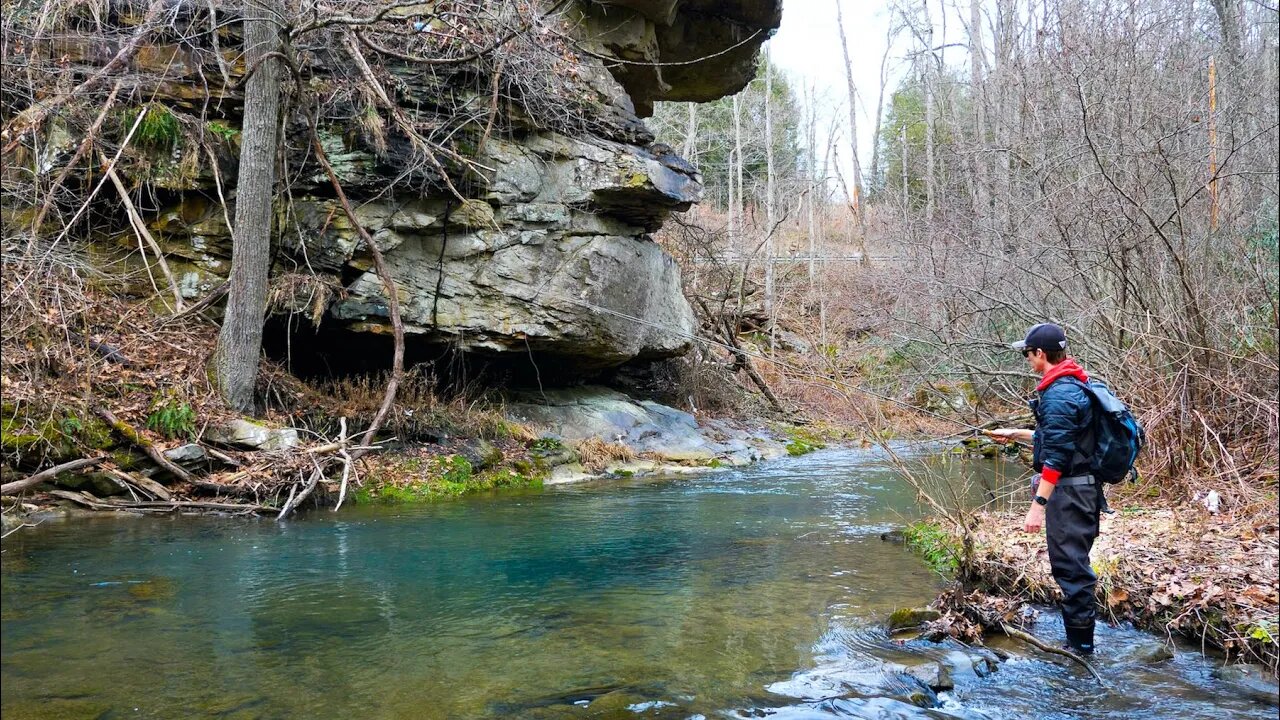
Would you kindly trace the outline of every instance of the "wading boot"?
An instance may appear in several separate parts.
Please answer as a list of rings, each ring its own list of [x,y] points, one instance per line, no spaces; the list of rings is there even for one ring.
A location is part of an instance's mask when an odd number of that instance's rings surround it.
[[[1083,624],[1076,625],[1070,624],[1064,625],[1067,642],[1063,648],[1081,655],[1091,655],[1094,651],[1094,639],[1095,621],[1091,620]]]

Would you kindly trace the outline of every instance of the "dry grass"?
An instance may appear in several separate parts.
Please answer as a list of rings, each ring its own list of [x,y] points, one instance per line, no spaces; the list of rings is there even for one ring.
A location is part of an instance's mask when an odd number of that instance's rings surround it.
[[[383,434],[402,442],[434,442],[456,435],[477,437],[493,440],[513,439],[528,443],[538,437],[535,430],[506,419],[501,401],[485,395],[445,395],[439,388],[436,378],[423,367],[408,370],[400,386]],[[268,393],[276,402],[273,411],[287,421],[308,427],[322,435],[333,434],[339,417],[346,417],[352,426],[361,427],[371,422],[382,401],[386,378],[386,374],[369,374],[308,383],[298,380],[279,367],[271,369],[269,385],[289,388],[287,393]]]
[[[2,454],[5,480],[74,458],[122,450],[118,441],[94,414],[98,408],[108,410],[161,448],[199,437],[207,425],[237,417],[222,404],[206,372],[216,343],[217,326],[200,317],[174,318],[148,301],[121,297],[119,279],[105,276],[68,248],[34,257],[9,244],[4,253],[3,339],[0,379],[4,400]],[[346,417],[349,438],[369,424],[381,403],[385,378],[371,375],[314,383],[303,382],[276,364],[264,361],[259,374],[258,396],[264,400],[262,419],[271,424],[300,428],[307,440],[323,445],[338,434],[339,418]],[[504,419],[501,404],[484,397],[441,396],[431,375],[416,370],[407,374],[383,434],[389,440],[445,443],[455,437],[480,437],[517,447],[536,438],[534,430]],[[279,505],[284,493],[314,468],[307,453],[225,452],[242,466],[204,477],[209,483],[226,483],[226,491],[257,503]],[[190,418],[190,427],[176,428],[153,422],[164,408],[173,411],[159,419]],[[112,455],[116,466],[127,457]]]
[[[582,465],[589,471],[595,473],[603,472],[611,466],[621,463],[634,461],[638,455],[630,448],[623,444],[605,441],[599,438],[593,437],[582,440],[574,448],[578,454]]]
[[[127,422],[142,428],[157,404],[184,405],[203,421],[215,420],[226,414],[204,370],[216,339],[206,323],[197,319],[167,320],[157,316],[148,303],[126,301],[105,288],[105,278],[72,252],[30,258],[8,243],[4,252],[3,351],[0,370],[5,406],[5,461],[11,465],[25,467],[44,462],[57,445],[80,443],[74,426],[87,426],[95,407],[105,407]],[[10,441],[23,435],[46,435],[51,419],[63,423],[65,431],[52,442],[23,447]]]

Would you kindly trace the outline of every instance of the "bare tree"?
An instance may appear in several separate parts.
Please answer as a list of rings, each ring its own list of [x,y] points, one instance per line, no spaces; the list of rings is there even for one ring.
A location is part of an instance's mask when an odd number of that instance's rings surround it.
[[[774,244],[775,222],[775,179],[772,90],[773,70],[770,55],[766,52],[764,109],[765,125],[764,145],[766,154],[766,187],[765,196],[766,224],[764,229],[765,273],[764,308],[770,323],[771,333],[774,325]]]
[[[861,204],[863,179],[858,149],[857,114],[857,90],[853,75],[853,67],[849,54],[847,41],[843,23],[840,0],[836,0],[837,21],[842,49],[847,83],[850,136],[850,145],[853,172],[851,192],[854,210],[858,215],[861,223],[862,214]]]

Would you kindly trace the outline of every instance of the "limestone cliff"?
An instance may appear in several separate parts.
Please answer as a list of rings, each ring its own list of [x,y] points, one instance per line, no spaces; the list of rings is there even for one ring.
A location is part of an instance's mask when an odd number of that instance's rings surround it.
[[[779,22],[781,0],[579,0],[559,8],[566,43],[561,59],[524,82],[573,89],[572,102],[550,101],[533,108],[499,100],[497,90],[514,72],[505,62],[478,62],[431,72],[388,55],[373,70],[403,112],[438,135],[446,154],[428,163],[390,123],[360,107],[342,53],[308,48],[306,69],[296,78],[298,94],[335,98],[317,120],[299,106],[285,120],[284,176],[278,207],[277,277],[316,276],[319,280],[274,291],[273,312],[300,312],[359,343],[360,333],[390,333],[386,296],[368,255],[309,152],[311,125],[357,207],[356,214],[384,254],[398,285],[409,342],[487,354],[541,354],[584,368],[610,367],[634,359],[671,357],[687,351],[695,319],[681,292],[680,269],[650,237],[672,211],[683,211],[700,198],[701,182],[697,170],[654,140],[641,121],[656,100],[707,100],[735,92],[751,79],[757,49]],[[196,299],[221,284],[228,272],[231,242],[219,196],[234,204],[239,102],[236,25],[220,24],[221,46],[200,38],[154,39],[128,61],[135,108],[177,118],[177,137],[120,166],[132,186],[146,189],[155,205],[141,209],[176,273],[183,296]],[[70,34],[30,49],[88,73],[109,63],[121,44]],[[51,122],[35,164],[51,176],[79,144],[75,129]],[[133,232],[118,218],[101,226],[123,248],[137,248]],[[470,125],[435,120],[473,112]],[[204,3],[175,4],[195,15]],[[136,142],[127,155],[146,150]]]

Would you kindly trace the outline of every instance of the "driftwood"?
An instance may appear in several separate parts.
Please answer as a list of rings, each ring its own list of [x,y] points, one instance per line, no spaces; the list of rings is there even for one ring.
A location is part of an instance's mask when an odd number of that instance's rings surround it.
[[[284,519],[299,506],[314,490],[318,485],[319,481],[324,477],[322,467],[317,463],[301,493],[297,493],[298,486],[296,484],[290,491],[290,495],[286,502],[277,515],[277,520]]]
[[[233,512],[261,512],[274,511],[272,507],[254,504],[236,503],[226,503],[203,501],[131,501],[103,499],[86,492],[76,492],[60,490],[53,490],[50,494],[96,510],[125,510],[170,511],[190,509],[219,510]]]
[[[353,459],[346,447],[347,441],[347,431],[346,418],[341,416],[340,421],[339,447],[338,451],[344,462],[341,482],[339,496],[338,500],[334,508],[334,513],[339,510],[346,496],[348,483],[353,464]]]
[[[132,485],[149,495],[167,501],[172,497],[168,489],[159,483],[149,478],[132,474],[118,468],[108,468],[107,472],[119,481]]]
[[[0,495],[9,495],[20,492],[41,483],[52,479],[61,474],[95,466],[105,461],[106,457],[95,457],[78,459],[49,468],[22,479],[3,484],[0,488]]]

